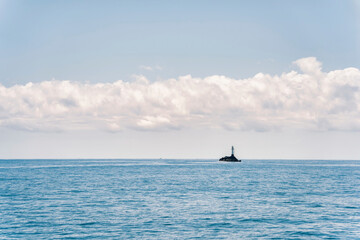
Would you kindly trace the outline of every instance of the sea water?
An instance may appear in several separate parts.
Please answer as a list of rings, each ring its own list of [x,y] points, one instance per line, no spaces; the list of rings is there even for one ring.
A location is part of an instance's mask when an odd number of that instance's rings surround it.
[[[360,161],[258,160],[246,160],[241,163],[218,162],[217,160],[126,160],[103,159],[99,160],[0,160],[0,239],[255,239],[259,238],[274,239],[360,239]]]

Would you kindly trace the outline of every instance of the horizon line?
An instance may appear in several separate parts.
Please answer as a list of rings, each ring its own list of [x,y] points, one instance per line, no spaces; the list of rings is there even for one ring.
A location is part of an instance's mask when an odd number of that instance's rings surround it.
[[[165,158],[161,157],[163,158],[0,158],[0,160],[220,160],[217,158]],[[276,161],[277,160],[281,161],[286,160],[293,161],[297,161],[301,160],[306,161],[360,161],[360,159],[334,159],[314,158],[241,158],[242,162],[244,159],[245,161],[262,160],[270,161],[272,160]]]

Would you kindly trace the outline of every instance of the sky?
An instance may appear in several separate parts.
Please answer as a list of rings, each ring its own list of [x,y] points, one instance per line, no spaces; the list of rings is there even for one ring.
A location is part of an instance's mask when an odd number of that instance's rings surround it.
[[[233,145],[237,157],[244,159],[360,159],[360,26],[360,2],[348,0],[241,1],[85,1],[0,0],[0,158],[189,158],[216,159],[229,154]]]

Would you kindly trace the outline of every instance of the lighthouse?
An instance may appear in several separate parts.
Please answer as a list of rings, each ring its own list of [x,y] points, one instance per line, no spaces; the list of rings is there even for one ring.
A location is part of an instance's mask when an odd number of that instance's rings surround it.
[[[226,156],[219,159],[219,161],[234,162],[241,162],[241,160],[236,158],[234,155],[234,148],[232,145],[231,150],[231,156]]]

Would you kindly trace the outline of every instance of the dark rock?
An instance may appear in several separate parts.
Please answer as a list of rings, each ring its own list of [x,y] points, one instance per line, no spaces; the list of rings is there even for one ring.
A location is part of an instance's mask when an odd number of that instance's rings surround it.
[[[232,152],[231,156],[226,156],[219,159],[219,161],[234,162],[241,162],[241,160],[236,158],[234,155],[234,147],[232,147]]]

